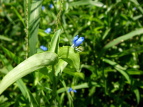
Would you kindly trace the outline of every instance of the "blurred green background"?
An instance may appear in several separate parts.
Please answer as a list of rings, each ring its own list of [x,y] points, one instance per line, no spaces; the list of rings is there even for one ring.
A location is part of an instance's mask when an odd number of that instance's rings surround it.
[[[72,45],[72,38],[77,35],[85,37],[85,40],[79,48],[81,49],[80,56],[81,65],[80,74],[76,73],[69,65],[62,74],[62,78],[68,87],[72,87],[76,89],[78,93],[70,93],[72,98],[69,98],[67,93],[59,90],[64,87],[61,81],[58,82],[58,97],[61,107],[67,107],[71,106],[78,107],[141,107],[143,99],[143,53],[143,4],[143,0],[43,0],[39,7],[40,12],[39,27],[37,30],[38,36],[34,41],[38,40],[35,46],[37,52],[42,51],[39,46],[43,45],[49,47],[51,39],[56,31],[63,28],[63,32],[60,36],[60,47]],[[0,80],[4,77],[7,72],[26,59],[29,48],[27,44],[28,39],[26,36],[26,17],[27,8],[23,0],[0,0]],[[45,107],[50,106],[51,91],[51,86],[52,84],[50,78],[45,72],[47,69],[43,68],[43,69],[30,74],[26,76],[22,79],[28,91],[30,97],[25,96],[17,84],[11,85],[0,97],[0,107],[31,107],[31,102],[36,107]],[[43,32],[48,28],[52,28],[49,33]],[[33,99],[31,101],[27,98]],[[30,2],[35,0],[31,0]]]

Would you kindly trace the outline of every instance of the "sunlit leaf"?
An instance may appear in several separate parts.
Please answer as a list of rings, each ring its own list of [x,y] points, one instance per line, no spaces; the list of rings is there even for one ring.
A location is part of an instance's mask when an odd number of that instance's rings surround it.
[[[57,61],[57,55],[55,53],[49,52],[44,52],[42,53],[36,54],[30,57],[24,61],[22,62],[7,74],[2,80],[0,84],[0,94],[8,87],[12,84],[17,80],[30,73],[38,69],[42,68],[46,66],[55,64]]]
[[[72,47],[68,46],[63,46],[65,47],[61,47],[59,50],[59,55],[58,53],[59,57],[59,58],[63,59],[65,61],[70,64],[78,71],[79,71],[80,65],[80,60],[79,53],[75,51],[76,50]]]

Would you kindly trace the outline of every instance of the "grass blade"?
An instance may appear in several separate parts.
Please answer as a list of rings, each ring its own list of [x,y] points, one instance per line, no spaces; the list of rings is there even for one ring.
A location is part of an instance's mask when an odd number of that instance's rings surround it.
[[[128,40],[129,39],[133,37],[138,35],[143,34],[143,28],[139,28],[141,29],[138,29],[129,33],[119,37],[108,43],[103,49],[105,49],[105,50],[121,42],[122,41]]]
[[[104,57],[103,61],[113,66],[114,66],[114,68],[118,71],[125,77],[129,84],[131,84],[131,80],[129,75],[124,71],[127,70],[115,62],[108,59],[105,59]]]

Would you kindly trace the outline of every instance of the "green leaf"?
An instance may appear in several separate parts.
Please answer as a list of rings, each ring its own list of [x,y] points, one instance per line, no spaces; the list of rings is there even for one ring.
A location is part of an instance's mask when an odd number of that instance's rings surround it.
[[[14,60],[12,61],[16,61],[14,62],[18,63],[23,60],[19,57],[18,57],[13,53],[9,50],[4,47],[0,46],[1,48],[5,53],[7,55],[12,59]]]
[[[127,70],[115,62],[108,59],[105,59],[104,57],[103,61],[111,65],[118,71],[125,77],[129,84],[131,84],[131,79],[127,72],[124,70]]]
[[[26,86],[22,80],[23,79],[20,79],[16,81],[17,84],[21,91],[23,95],[24,96],[30,100],[29,94],[28,90]],[[3,59],[2,62],[6,67],[7,70],[9,71],[13,69],[12,65],[11,65],[4,55],[0,55],[0,59]],[[9,73],[7,71],[4,73]]]
[[[29,40],[29,45],[30,51],[29,55],[31,56],[31,55],[35,54],[37,49],[36,48],[38,41],[38,32],[40,19],[40,15],[42,3],[43,0],[37,0],[39,1],[35,0],[32,0],[31,9],[29,14],[30,15],[26,16],[30,18],[28,22],[28,30],[29,34],[28,32]]]
[[[110,30],[111,32],[111,28],[110,28],[106,30],[102,38],[103,41],[107,36],[108,35],[109,35]]]
[[[62,32],[61,28],[60,30],[59,30],[56,32],[55,33],[53,37],[52,36],[51,45],[49,51],[52,52],[58,53],[59,41],[59,37]]]
[[[137,0],[131,0],[131,2],[133,2],[140,11],[143,15],[143,10],[141,6],[138,2]]]
[[[115,53],[117,54],[110,55],[110,57],[114,58],[115,57],[119,57],[117,58],[130,54],[136,53],[140,54],[138,53],[143,53],[143,45],[136,45],[128,49],[124,50],[121,52]]]
[[[0,40],[1,40],[10,41],[8,42],[14,41],[12,39],[2,35],[0,35]]]
[[[74,72],[75,70],[70,68],[66,68],[62,71],[65,73],[73,76],[78,77],[82,79],[84,79],[85,76],[84,75],[82,72]]]
[[[91,0],[81,0],[79,1],[78,1],[70,3],[70,6],[74,6],[87,5],[93,5],[99,7],[104,7],[105,8],[106,7],[103,3]]]
[[[1,0],[1,3],[9,3],[11,1],[9,0]]]
[[[13,10],[18,17],[21,21],[25,28],[25,24],[24,21],[22,17],[15,7],[12,7]]]
[[[143,34],[143,28],[139,28],[141,29],[138,29],[129,33],[119,37],[108,43],[103,49],[105,49],[105,50],[121,42],[129,39],[133,37],[138,35]]]
[[[138,89],[137,88],[133,90],[135,94],[137,102],[138,105],[140,101],[140,93]]]
[[[62,59],[73,66],[77,71],[79,71],[80,65],[80,60],[79,53],[75,51],[76,50],[72,47],[68,46],[63,46],[65,47],[61,47],[59,50],[59,54],[58,52],[59,58],[61,58]]]
[[[142,70],[134,69],[129,69],[127,70],[128,74],[133,75],[143,75],[143,71]]]
[[[0,94],[9,86],[15,82],[17,80],[30,73],[38,69],[42,68],[46,66],[55,64],[56,63],[58,58],[56,54],[51,52],[44,52],[42,53],[36,54],[30,57],[24,61],[22,62],[7,74],[2,80],[0,84]]]
[[[55,69],[56,73],[55,71],[56,74],[55,74],[57,77],[58,73],[63,72],[63,71],[68,64],[67,62],[61,59],[60,58],[56,66],[56,71]]]

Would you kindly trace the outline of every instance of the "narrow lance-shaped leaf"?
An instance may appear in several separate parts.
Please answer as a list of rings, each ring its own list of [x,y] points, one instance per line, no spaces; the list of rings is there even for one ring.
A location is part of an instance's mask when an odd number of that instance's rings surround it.
[[[25,97],[25,98],[29,98],[27,99],[31,100],[29,96],[29,93],[27,88],[22,79],[17,80],[16,82],[22,93]],[[6,68],[8,71],[5,72],[3,72],[7,74],[8,72],[9,71],[12,70],[13,68],[11,64],[9,62],[5,56],[0,54],[0,59],[2,59],[2,63],[5,65],[7,65]]]
[[[49,51],[52,52],[58,53],[59,41],[59,37],[62,32],[61,28],[60,30],[56,31],[53,37],[52,36],[51,45]]]
[[[113,66],[114,66],[114,68],[118,71],[125,77],[129,84],[131,84],[131,79],[127,72],[124,70],[127,70],[115,62],[108,59],[105,59],[104,57],[103,61]]]
[[[29,30],[28,28],[29,36],[28,34],[29,38],[29,42],[30,52],[29,54],[30,56],[36,53],[36,47],[38,40],[38,31],[40,19],[40,15],[42,3],[43,0],[37,0],[39,1],[35,0],[32,0],[31,8],[30,13],[30,18],[28,24]]]
[[[58,55],[52,52],[44,52],[42,53],[36,54],[30,57],[26,60],[22,62],[7,74],[2,80],[0,84],[0,94],[8,87],[12,84],[17,80],[30,73],[38,69],[42,68],[46,66],[55,64],[56,63],[58,58],[57,56]]]
[[[141,29],[138,29],[129,33],[119,37],[108,43],[103,49],[105,49],[105,50],[121,42],[122,41],[128,40],[129,39],[133,37],[138,35],[143,34],[143,28],[139,28]]]

